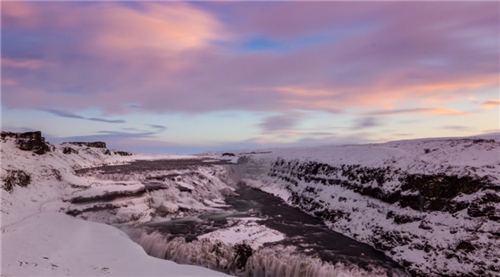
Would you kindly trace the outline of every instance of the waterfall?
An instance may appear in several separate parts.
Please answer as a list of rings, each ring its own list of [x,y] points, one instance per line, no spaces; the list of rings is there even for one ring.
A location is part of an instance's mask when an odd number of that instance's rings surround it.
[[[389,273],[383,268],[374,268],[366,270],[355,265],[347,266],[341,263],[333,264],[321,261],[320,259],[296,253],[294,247],[264,247],[260,249],[251,251],[249,257],[242,257],[242,253],[236,247],[219,242],[214,242],[207,239],[195,240],[187,243],[184,237],[171,238],[167,235],[147,228],[122,227],[122,230],[128,234],[132,240],[141,245],[148,254],[155,257],[170,260],[182,264],[196,265],[238,276],[251,277],[340,277],[357,276],[361,277],[376,276],[407,276],[404,272],[400,272],[396,269]],[[239,261],[245,261],[243,267],[239,266]]]
[[[177,263],[202,266],[207,268],[224,272],[230,274],[238,274],[239,272],[236,267],[236,262],[237,256],[234,247],[218,242],[212,242],[207,239],[195,240],[187,243],[184,237],[178,237],[171,239],[167,236],[159,232],[149,230],[146,228],[140,228],[122,227],[122,230],[129,235],[132,240],[142,246],[148,255],[163,259],[171,260]]]
[[[330,277],[365,276],[388,276],[383,268],[367,271],[356,266],[346,266],[341,263],[333,264],[322,261],[318,258],[311,257],[295,253],[292,247],[282,248],[284,247],[262,248],[256,255],[252,255],[247,262],[244,276],[249,277]]]

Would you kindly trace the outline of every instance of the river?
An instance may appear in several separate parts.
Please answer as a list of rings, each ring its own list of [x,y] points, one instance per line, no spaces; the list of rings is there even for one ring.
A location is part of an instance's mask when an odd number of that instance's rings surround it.
[[[143,230],[128,231],[129,235],[146,249],[148,253],[161,258],[169,258],[168,249],[175,252],[184,251],[184,257],[179,257],[177,253],[173,260],[182,263],[190,263],[186,256],[191,257],[197,247],[204,248],[199,243],[188,251],[184,248],[180,249],[178,243],[191,243],[196,242],[198,236],[231,226],[231,219],[253,217],[262,218],[257,223],[285,234],[285,239],[277,242],[266,243],[264,249],[289,249],[286,254],[299,257],[307,256],[312,259],[321,260],[316,266],[323,266],[327,264],[335,265],[342,264],[344,268],[349,268],[359,276],[407,276],[405,269],[383,253],[364,243],[359,242],[329,229],[321,220],[288,205],[280,198],[253,188],[239,184],[236,192],[239,196],[226,197],[225,201],[230,207],[227,212],[209,213],[197,217],[179,218],[172,220],[144,224],[139,228],[146,228],[147,232]],[[222,270],[215,265],[214,268],[232,274],[247,276],[275,276],[268,273],[274,269],[269,269],[262,275],[253,273]],[[325,274],[325,276],[337,276],[339,272],[333,271],[333,275]],[[212,267],[206,262],[200,262],[197,264]],[[145,232],[149,233],[150,237],[141,237]],[[157,250],[159,244],[166,249]],[[302,276],[315,276],[309,273]],[[157,236],[164,236],[164,241]]]
[[[239,183],[235,191],[238,195],[228,196],[224,199],[227,205],[223,211],[209,212],[196,216],[180,217],[171,220],[155,221],[139,225],[122,225],[116,226],[127,233],[131,239],[143,247],[148,254],[159,258],[172,260],[179,263],[199,265],[233,275],[261,277],[268,276],[298,277],[335,276],[409,276],[405,269],[383,253],[364,243],[359,242],[330,229],[320,220],[286,204],[281,198],[275,196]],[[137,161],[129,164],[109,166],[79,170],[80,174],[96,172],[103,174],[145,174],[149,171],[186,169],[195,170],[199,167],[226,164],[222,161],[178,160],[158,160],[154,161]],[[255,225],[264,226],[266,230],[280,234],[280,238],[253,249],[241,241],[232,246],[206,239],[200,239],[201,236],[230,228],[253,228],[255,234]],[[250,224],[240,224],[242,219],[254,218]],[[175,174],[160,177],[173,177]],[[256,232],[265,232],[260,229]]]

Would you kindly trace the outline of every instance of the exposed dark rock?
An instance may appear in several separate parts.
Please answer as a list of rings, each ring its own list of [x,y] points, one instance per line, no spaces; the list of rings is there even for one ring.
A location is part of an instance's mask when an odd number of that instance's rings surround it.
[[[473,143],[475,144],[482,143],[495,143],[495,140],[493,139],[473,139]]]
[[[447,211],[452,213],[467,207],[469,203],[451,200],[460,194],[471,194],[490,186],[490,182],[488,177],[476,178],[469,176],[464,176],[460,177],[455,175],[450,176],[442,174],[429,175],[419,174],[409,174],[400,178],[402,191],[408,193],[402,195],[400,203],[402,207],[409,207],[415,210],[424,211]]]
[[[471,252],[475,250],[475,247],[470,242],[466,241],[462,241],[457,245],[456,249],[457,251],[460,250],[464,250],[466,252]]]
[[[233,248],[235,252],[234,261],[235,264],[238,269],[244,269],[246,264],[249,257],[252,256],[253,252],[252,248],[249,245],[245,243],[240,243],[242,244],[234,244]]]
[[[421,217],[409,216],[410,215],[395,214],[394,217],[394,222],[397,224],[404,224],[413,222],[421,220]]]
[[[430,230],[432,229],[432,225],[427,221],[426,220],[422,220],[420,224],[419,223],[419,228],[422,229],[426,230]],[[450,232],[451,234],[451,231]]]
[[[467,212],[469,216],[474,217],[488,216],[492,220],[496,221],[500,221],[500,214],[497,207],[500,202],[500,197],[497,193],[487,192],[482,197],[474,199],[468,208]]]
[[[73,216],[76,216],[86,212],[91,212],[103,210],[111,210],[119,208],[119,206],[115,204],[110,203],[106,203],[104,204],[100,204],[89,207],[81,210],[77,209],[71,209],[67,211],[66,210],[66,214]]]
[[[77,150],[70,147],[64,147],[63,149],[63,153],[66,154],[78,154],[79,152]]]
[[[285,181],[296,187],[300,181],[328,186],[337,185],[347,188],[357,193],[378,199],[390,204],[399,202],[401,207],[409,207],[420,212],[431,211],[440,211],[452,213],[468,208],[470,209],[470,215],[481,216],[487,215],[495,219],[500,216],[492,207],[478,208],[477,205],[471,208],[468,200],[456,200],[455,198],[462,194],[471,194],[483,189],[495,189],[494,184],[488,175],[484,177],[437,174],[408,174],[398,168],[385,167],[375,168],[364,167],[356,164],[343,164],[336,166],[312,161],[304,162],[297,160],[288,161],[282,158],[278,158],[274,162],[268,175]],[[395,180],[399,180],[401,189],[387,191],[383,184]],[[305,192],[316,193],[317,186],[307,186]],[[471,143],[492,143],[488,140],[470,140]]]
[[[14,187],[14,186],[27,187],[31,182],[31,176],[27,173],[23,171],[19,170],[7,170],[7,174],[6,175],[3,179],[4,184],[3,187],[6,191],[11,192],[13,191]]]
[[[114,191],[105,193],[105,194],[93,196],[80,196],[70,199],[71,204],[72,203],[83,203],[92,202],[105,201],[109,201],[122,197],[139,196],[143,194],[146,190],[146,189],[147,188],[143,187],[139,189],[134,191]]]
[[[33,132],[21,133],[19,137],[17,142],[19,146],[20,149],[26,151],[32,151],[35,153],[40,155],[50,151],[51,150],[49,145],[45,142],[45,138],[43,137],[42,136],[40,131],[35,131],[37,132]]]
[[[402,208],[409,207],[415,210],[419,211],[423,211],[424,203],[425,198],[422,196],[418,194],[403,194],[402,196],[401,194],[400,204]]]
[[[400,178],[402,185],[401,187],[402,191],[418,191],[423,196],[427,198],[451,198],[455,197],[460,193],[471,194],[489,185],[489,181],[487,177],[479,178],[474,178],[470,176],[464,176],[460,177],[455,175],[450,176],[443,174],[426,175],[424,174],[409,174],[404,177]]]
[[[134,154],[129,152],[123,151],[113,151],[114,154],[122,156],[131,156]]]
[[[45,142],[45,138],[44,138],[39,130],[34,132],[17,133],[9,132],[1,132],[1,138],[4,139],[7,137],[12,137],[16,139],[16,143],[19,149],[26,151],[32,151],[37,154],[41,155],[51,151],[51,146]]]
[[[405,234],[401,233],[397,231],[387,231],[379,229],[380,230],[374,230],[376,235],[372,238],[372,242],[375,247],[382,250],[386,251],[391,249],[397,246],[401,246],[409,244],[412,240]]]
[[[378,187],[364,187],[358,191],[356,191],[363,195],[367,195],[381,200],[390,204],[396,203],[396,202],[400,201],[401,197],[401,195],[399,191],[393,192],[394,193],[385,192],[381,189]]]
[[[233,157],[236,155],[234,153],[230,153],[226,152],[227,153],[223,153],[222,156],[228,156]]]
[[[97,141],[95,142],[67,142],[70,144],[81,146],[83,146],[95,148],[106,148],[106,143],[101,141]]]
[[[8,137],[12,137],[17,138],[17,137],[19,133],[10,132],[6,131],[2,131],[0,134],[0,138],[3,140],[4,140]]]
[[[454,199],[453,199],[449,201],[448,206],[448,212],[453,213],[454,213],[467,208],[469,207],[469,202],[465,201],[458,201]]]

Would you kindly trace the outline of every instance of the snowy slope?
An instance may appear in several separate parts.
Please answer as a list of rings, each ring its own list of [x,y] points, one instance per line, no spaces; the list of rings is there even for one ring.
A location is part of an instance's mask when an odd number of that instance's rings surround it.
[[[138,159],[165,159],[180,158],[163,155],[131,155],[127,153],[100,148],[69,144],[55,145],[46,144],[51,151],[41,154],[36,154],[36,150],[19,150],[20,145],[17,137],[2,134],[1,146],[1,199],[2,259],[1,276],[39,276],[43,275],[96,276],[102,275],[119,276],[224,276],[224,274],[199,267],[179,265],[171,262],[150,257],[122,231],[110,226],[77,219],[65,214],[75,202],[82,201],[115,193],[128,194],[139,193],[145,186],[137,182],[114,182],[107,180],[99,180],[75,175],[74,169],[110,164],[121,164]],[[148,210],[147,198],[135,202],[140,205],[134,206],[133,212]]]
[[[310,214],[323,218],[332,229],[374,246],[401,263],[415,276],[439,276],[443,275],[460,276],[497,276],[500,271],[500,142],[490,139],[469,138],[465,139],[436,139],[394,142],[382,144],[279,149],[272,149],[270,153],[248,155],[236,153],[247,162],[243,182],[279,196]]]
[[[3,229],[2,240],[2,276],[143,276],[224,276],[224,274],[200,267],[180,265],[173,262],[154,258],[147,255],[141,247],[130,240],[128,236],[116,228],[102,224],[76,219],[64,214],[55,212],[44,212]]]
[[[219,211],[225,208],[224,196],[232,193],[234,184],[242,175],[244,183],[277,195],[308,213],[320,217],[333,229],[384,251],[407,268],[415,276],[497,276],[500,271],[500,194],[500,140],[494,138],[434,139],[392,142],[383,144],[332,146],[305,148],[271,149],[259,152],[233,151],[236,156],[226,157],[236,164],[231,166],[215,165],[192,168],[188,166],[164,170],[159,169],[107,174],[98,170],[76,174],[74,170],[105,165],[130,163],[135,160],[197,159],[208,164],[207,156],[221,158],[221,153],[208,153],[198,156],[178,156],[133,154],[85,145],[62,144],[22,151],[16,137],[2,135],[1,150],[2,243],[2,261],[2,275],[122,275],[128,272],[132,275],[166,275],[211,276],[214,272],[196,267],[181,266],[149,257],[122,232],[112,227],[75,219],[65,214],[92,221],[117,225],[149,222]],[[229,258],[235,250],[230,247],[240,240],[235,235],[249,236],[247,241],[255,251],[263,242],[281,240],[281,234],[258,225],[252,220],[240,219],[239,224],[207,234],[188,244],[180,238],[168,243],[168,247],[156,251],[153,245],[147,252],[154,256],[165,257],[167,251],[172,260],[200,265],[205,263],[191,261],[198,249],[211,248],[221,240]],[[283,255],[275,250],[262,249],[249,260],[246,274],[253,274],[272,264],[294,264],[295,257]],[[331,265],[317,268],[317,261],[297,258],[326,274],[363,275]],[[144,247],[156,241],[165,244],[165,238],[139,230],[135,236],[130,236]],[[207,263],[224,266],[209,250],[205,259]],[[243,233],[237,228],[246,228]]]

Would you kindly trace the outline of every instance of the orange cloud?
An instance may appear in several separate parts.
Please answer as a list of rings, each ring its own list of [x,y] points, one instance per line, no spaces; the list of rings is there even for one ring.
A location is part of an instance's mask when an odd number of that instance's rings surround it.
[[[457,100],[461,95],[454,92],[463,91],[472,91],[489,87],[498,87],[500,84],[499,76],[494,74],[490,75],[478,75],[464,78],[442,81],[427,81],[421,84],[411,85],[394,84],[398,82],[391,77],[382,80],[372,87],[365,88],[369,93],[368,98],[362,99],[358,103],[373,103],[371,104],[381,103],[380,105],[390,102],[405,101],[411,98],[419,100],[425,103],[448,103]]]
[[[472,114],[456,110],[446,108],[438,107],[433,107],[435,108],[430,108],[427,110],[423,110],[423,112],[426,112],[435,115],[472,115]]]
[[[320,110],[335,112],[351,108],[370,107],[376,107],[388,109],[400,106],[401,103],[407,103],[409,99],[415,99],[415,104],[435,103],[433,104],[448,103],[454,101],[461,97],[461,94],[454,92],[463,91],[474,91],[483,88],[499,86],[499,80],[497,75],[490,75],[486,76],[475,76],[458,80],[448,81],[428,81],[422,84],[412,85],[406,85],[396,84],[395,76],[379,81],[373,85],[367,85],[356,87],[325,87],[320,89],[311,87],[306,85],[302,86],[264,87],[245,88],[246,91],[261,92],[280,92],[285,94],[283,102],[290,106],[301,109]],[[421,112],[430,113],[437,115],[465,115],[466,113],[444,108],[431,108],[427,109],[413,109]],[[491,107],[495,103],[488,103],[485,107]]]
[[[500,100],[498,99],[492,99],[494,100],[489,100],[483,103],[482,103],[480,107],[483,108],[487,109],[495,107],[499,105],[500,105]]]

